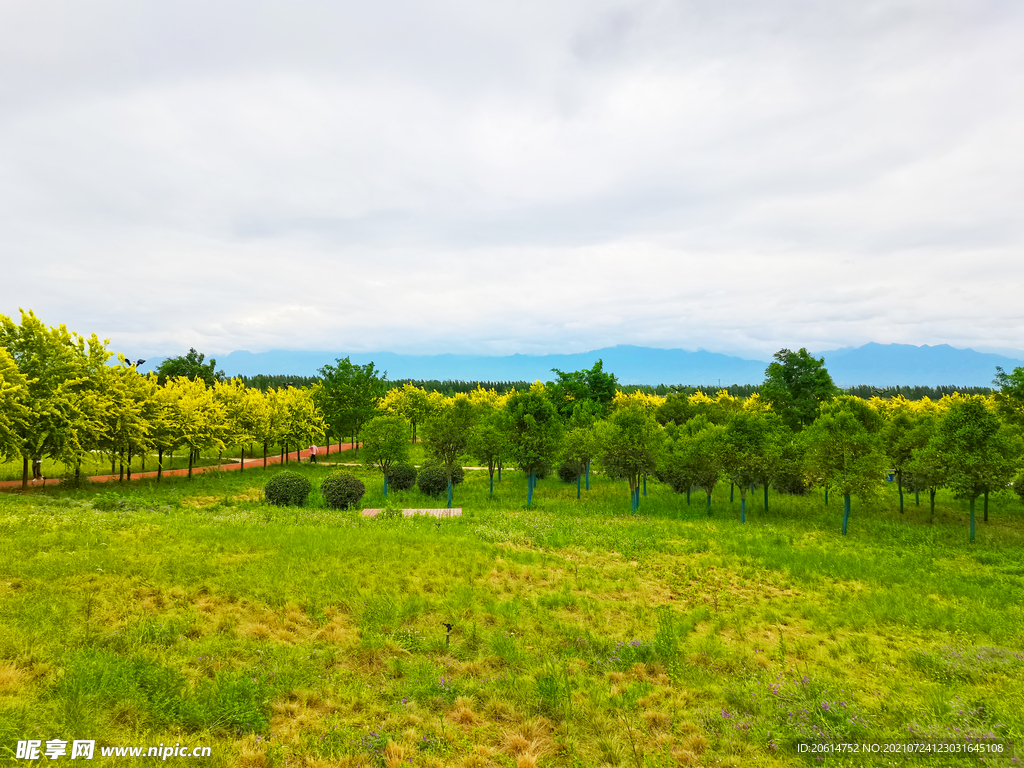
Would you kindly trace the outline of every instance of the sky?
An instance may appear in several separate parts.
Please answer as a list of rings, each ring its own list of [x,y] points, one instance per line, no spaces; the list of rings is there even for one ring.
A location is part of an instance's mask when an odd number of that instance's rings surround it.
[[[279,349],[506,355],[580,352],[620,344],[706,350],[763,358],[783,347],[822,350],[867,343],[942,344],[1001,352],[1024,349],[1024,7],[1018,0],[896,0],[823,3],[818,0],[673,1],[527,0],[380,2],[217,0],[140,3],[134,0],[5,0],[0,12],[0,315],[31,309],[46,323],[111,339],[111,348],[134,357]]]

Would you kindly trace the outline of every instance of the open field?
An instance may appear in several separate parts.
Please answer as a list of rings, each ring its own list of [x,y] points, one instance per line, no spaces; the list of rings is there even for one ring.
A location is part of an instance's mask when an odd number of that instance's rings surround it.
[[[969,545],[965,505],[940,494],[936,525],[927,525],[926,502],[897,513],[894,487],[869,507],[855,498],[849,537],[839,536],[842,502],[825,507],[821,496],[772,496],[769,513],[749,497],[747,525],[739,524],[739,492],[730,504],[728,484],[719,485],[709,517],[700,493],[691,502],[652,482],[636,516],[629,513],[628,487],[597,477],[582,501],[555,477],[541,481],[526,511],[526,480],[509,471],[489,499],[486,472],[470,472],[454,493],[463,518],[375,520],[323,509],[315,489],[307,507],[282,509],[262,505],[258,486],[277,469],[81,489],[0,496],[0,754],[11,757],[18,739],[97,739],[96,764],[123,762],[99,756],[100,745],[209,745],[208,765],[630,766],[818,764],[796,752],[802,738],[858,743],[973,738],[1004,753],[928,759],[925,765],[1011,765],[1024,756],[1024,508],[1014,496],[995,497],[974,545]],[[829,757],[826,765],[902,764],[898,755]],[[368,487],[363,506],[383,507],[379,475],[358,469]],[[388,500],[409,507],[438,506],[415,491],[391,494]],[[317,486],[327,469],[301,466]],[[198,762],[171,756],[168,765]]]

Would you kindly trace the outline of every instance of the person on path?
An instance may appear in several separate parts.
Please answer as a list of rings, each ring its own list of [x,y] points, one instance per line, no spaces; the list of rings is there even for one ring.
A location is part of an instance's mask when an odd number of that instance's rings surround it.
[[[310,464],[317,464],[317,456],[318,450],[317,446],[314,444],[310,446]]]

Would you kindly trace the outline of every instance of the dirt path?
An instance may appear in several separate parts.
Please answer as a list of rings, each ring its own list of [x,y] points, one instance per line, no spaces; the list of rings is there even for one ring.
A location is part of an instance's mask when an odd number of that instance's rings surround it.
[[[192,468],[193,474],[214,471],[222,471],[243,470],[243,463],[240,459],[226,459],[224,464]],[[327,446],[318,446],[318,457],[327,458],[332,448],[335,453],[352,449],[353,443],[345,444]],[[30,480],[28,486],[29,490],[60,484],[60,478],[45,478],[41,481]],[[88,481],[99,483],[117,481],[120,475],[114,474],[87,476]],[[131,481],[157,477],[157,471],[132,472]],[[245,458],[244,468],[263,468],[263,457],[254,458]],[[162,471],[162,476],[177,477],[188,476],[188,468]],[[0,489],[21,488],[22,480],[0,481]],[[280,464],[282,458],[280,454],[267,456],[267,464]],[[304,460],[308,462],[311,452],[309,448],[298,452],[300,461]],[[289,452],[289,461],[296,461],[296,451]]]

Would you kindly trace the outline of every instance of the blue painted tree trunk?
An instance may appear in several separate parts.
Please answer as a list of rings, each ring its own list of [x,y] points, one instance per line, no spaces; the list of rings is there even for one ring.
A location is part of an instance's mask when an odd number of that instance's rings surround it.
[[[768,482],[763,485],[764,491],[763,495],[764,497],[764,511],[767,512],[769,511],[768,494]]]
[[[975,499],[973,496],[970,501],[970,542],[974,543],[975,539]]]
[[[735,484],[734,482],[730,482],[730,503],[734,503],[734,492]]]
[[[578,475],[577,480],[577,499],[579,500],[581,497],[581,476]]]
[[[489,489],[489,493],[492,497],[493,495],[493,491],[494,477],[493,473],[490,474]]]
[[[847,535],[848,522],[850,513],[850,494],[846,493],[844,496],[844,512],[842,528],[842,534],[843,536]]]
[[[383,496],[386,501],[388,488],[387,476],[385,473],[384,477],[383,490]]]
[[[532,501],[533,485],[534,479],[534,475],[532,471],[528,476],[528,489],[527,504],[527,508],[530,508]]]
[[[644,475],[643,478],[643,496],[646,497],[647,495],[646,475]]]
[[[450,480],[449,480],[447,489],[448,493],[448,499],[447,497],[448,505],[449,510],[452,506],[452,495],[453,497],[452,488],[452,484]]]
[[[918,507],[920,505],[919,492],[919,490],[915,489],[915,503]]]
[[[689,488],[688,488],[686,492],[686,502],[687,506],[690,506],[691,502],[691,492]]]
[[[589,491],[589,479],[591,462],[589,460],[587,463],[586,470],[585,485],[585,489]]]
[[[741,523],[745,523],[745,496],[741,496]]]
[[[825,504],[827,507],[829,498],[828,487],[826,486],[824,490],[825,496]]]
[[[709,516],[711,512],[711,493],[707,491],[706,502],[706,511]]]

